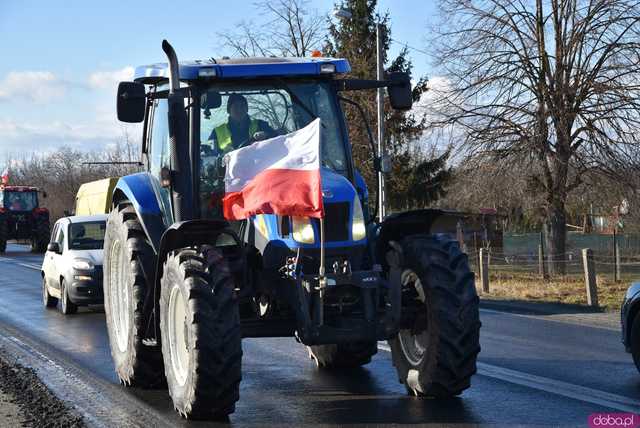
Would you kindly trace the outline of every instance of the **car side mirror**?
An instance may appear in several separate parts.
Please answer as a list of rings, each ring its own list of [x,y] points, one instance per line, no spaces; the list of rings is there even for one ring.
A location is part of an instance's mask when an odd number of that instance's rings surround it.
[[[411,109],[413,101],[410,79],[409,74],[402,72],[393,72],[388,74],[386,80],[392,82],[392,84],[388,86],[388,90],[389,100],[392,108],[399,110],[407,110]]]
[[[117,100],[117,116],[120,121],[128,123],[138,123],[144,121],[145,109],[145,89],[144,84],[133,82],[120,82],[118,87]]]
[[[50,251],[59,254],[61,253],[60,247],[58,243],[56,242],[52,242],[47,245],[47,251]]]

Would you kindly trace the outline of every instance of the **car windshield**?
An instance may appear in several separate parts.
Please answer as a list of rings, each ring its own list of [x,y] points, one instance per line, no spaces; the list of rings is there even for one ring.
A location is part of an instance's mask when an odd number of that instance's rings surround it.
[[[106,227],[106,221],[94,221],[92,222],[84,222],[72,223],[69,227],[69,249],[76,250],[88,250],[103,249],[105,231]]]
[[[37,192],[33,191],[9,191],[5,190],[3,193],[3,207],[11,211],[31,211],[37,207]]]
[[[318,116],[321,120],[321,158],[323,166],[343,175],[347,175],[347,159],[341,122],[333,91],[329,82],[319,81],[286,82],[282,79],[263,84],[235,83],[221,83],[211,86],[203,94],[201,100],[201,125],[200,129],[201,145],[201,202],[202,214],[206,217],[216,216],[210,211],[219,205],[217,193],[224,193],[224,185],[220,176],[219,161],[222,155],[256,141],[290,133],[306,126]]]

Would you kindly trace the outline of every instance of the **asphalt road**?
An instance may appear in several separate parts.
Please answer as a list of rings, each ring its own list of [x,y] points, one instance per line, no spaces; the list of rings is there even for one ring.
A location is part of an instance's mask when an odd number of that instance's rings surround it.
[[[482,309],[481,351],[478,374],[473,378],[472,387],[459,398],[447,402],[409,397],[398,382],[386,344],[380,344],[379,353],[370,364],[361,369],[344,372],[318,371],[309,359],[305,348],[291,339],[244,339],[242,395],[230,422],[234,425],[389,424],[500,424],[586,426],[588,415],[597,412],[640,412],[640,375],[621,345],[618,331]],[[43,354],[61,355],[72,365],[81,369],[86,377],[93,378],[93,385],[105,385],[111,392],[133,400],[143,413],[156,415],[168,425],[201,426],[206,424],[182,421],[174,412],[166,390],[147,391],[119,387],[113,371],[103,311],[100,307],[80,310],[78,314],[65,317],[56,310],[46,310],[42,307],[39,268],[43,257],[26,252],[25,247],[9,244],[7,253],[0,257],[0,327],[15,332],[27,342],[37,344]],[[62,397],[72,402],[74,397]]]

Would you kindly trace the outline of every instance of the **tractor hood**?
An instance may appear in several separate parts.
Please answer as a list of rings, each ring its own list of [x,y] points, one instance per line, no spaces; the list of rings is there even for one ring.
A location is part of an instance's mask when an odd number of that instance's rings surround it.
[[[350,204],[353,202],[356,192],[353,186],[349,180],[343,176],[327,168],[321,168],[321,178],[322,186],[323,202],[325,205],[339,202],[347,202]]]

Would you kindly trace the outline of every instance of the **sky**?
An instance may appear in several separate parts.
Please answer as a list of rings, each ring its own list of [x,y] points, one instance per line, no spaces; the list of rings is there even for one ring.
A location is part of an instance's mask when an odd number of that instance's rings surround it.
[[[160,45],[164,37],[172,43],[181,60],[198,59],[228,54],[216,41],[216,33],[231,29],[241,21],[261,21],[252,0],[237,0],[228,3],[217,0],[180,2],[135,0],[88,1],[84,0],[0,0],[0,154],[14,158],[32,152],[45,152],[64,146],[86,150],[104,150],[122,140],[124,127],[116,120],[115,95],[118,81],[130,79],[135,66],[165,61]],[[426,49],[426,35],[435,9],[431,0],[379,0],[378,11],[391,13],[392,38],[419,49]],[[429,56],[411,50],[416,75],[430,75]],[[321,14],[328,14],[333,10],[334,0],[311,0],[310,7]],[[140,136],[139,125],[128,125],[130,135]],[[397,53],[401,46],[393,43],[391,53]]]

